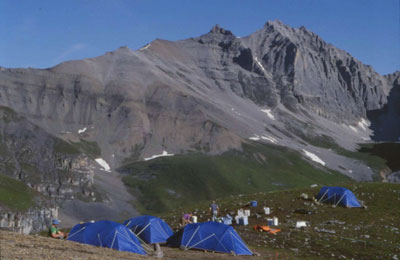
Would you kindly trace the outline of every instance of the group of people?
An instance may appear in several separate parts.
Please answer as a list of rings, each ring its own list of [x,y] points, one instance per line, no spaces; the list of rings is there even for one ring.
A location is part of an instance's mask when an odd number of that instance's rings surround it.
[[[217,202],[213,201],[209,208],[210,213],[212,221],[217,221],[219,210],[219,206],[215,203]],[[192,219],[193,215],[192,213],[187,213],[182,216],[182,225],[184,226],[188,224],[193,223]]]

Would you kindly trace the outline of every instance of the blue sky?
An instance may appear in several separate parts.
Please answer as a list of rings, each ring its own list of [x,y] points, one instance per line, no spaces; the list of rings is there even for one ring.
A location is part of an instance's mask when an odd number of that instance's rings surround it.
[[[326,41],[348,52],[361,61],[372,66],[380,73],[385,74],[400,70],[400,0],[275,0],[271,1],[251,0],[158,0],[67,0],[63,1],[45,0],[0,0],[0,67],[26,67],[47,68],[66,60],[77,59],[97,56],[125,45],[135,50],[157,38],[177,40],[198,36],[208,32],[214,24],[218,24],[222,27],[231,30],[236,36],[245,36],[261,28],[267,20],[279,19],[284,23],[294,27],[304,26],[318,34]]]

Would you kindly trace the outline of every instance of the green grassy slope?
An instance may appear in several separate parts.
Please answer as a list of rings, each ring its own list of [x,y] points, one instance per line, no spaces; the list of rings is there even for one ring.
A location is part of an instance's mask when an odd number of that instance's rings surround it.
[[[252,200],[258,200],[258,207],[250,208],[251,214],[249,221],[249,226],[234,226],[246,243],[255,251],[261,251],[265,250],[274,252],[284,259],[393,259],[394,255],[400,256],[400,225],[399,221],[400,203],[400,185],[385,183],[343,183],[339,185],[348,188],[361,200],[365,202],[367,209],[335,207],[328,204],[317,205],[311,200],[300,199],[300,194],[305,193],[312,197],[318,193],[320,187],[310,188],[301,188],[282,191],[264,192],[241,196],[232,196],[216,199],[222,211],[220,215],[232,214]],[[207,221],[210,217],[208,213],[209,203],[194,203],[190,206],[181,207],[161,216],[174,228],[178,228],[182,212],[192,212],[198,208],[197,216],[200,222]],[[271,218],[274,216],[278,217],[280,233],[274,235],[253,231],[253,225],[267,225],[266,217]],[[293,227],[298,220],[309,221],[310,227],[299,229]],[[309,215],[300,214],[293,212],[297,209],[303,209],[313,212]],[[271,207],[271,214],[268,216],[263,213],[263,206]],[[323,232],[319,230],[327,230],[332,233]],[[259,213],[258,219],[254,213]]]
[[[10,177],[0,174],[0,206],[13,210],[22,211],[26,210],[35,205],[33,198],[36,196],[35,192],[23,183]]]
[[[197,153],[170,157],[163,157],[149,161],[133,163],[123,166],[118,170],[126,174],[123,180],[138,199],[137,207],[143,212],[154,213],[167,211],[181,205],[233,194],[247,193],[285,189],[304,186],[314,183],[333,183],[341,181],[351,181],[347,177],[322,167],[317,168],[305,161],[299,153],[283,147],[256,143],[244,144],[243,151],[232,151],[216,156],[209,156]]]

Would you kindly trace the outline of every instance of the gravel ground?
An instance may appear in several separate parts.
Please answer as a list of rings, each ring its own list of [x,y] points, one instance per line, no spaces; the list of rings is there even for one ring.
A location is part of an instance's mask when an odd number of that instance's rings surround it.
[[[112,250],[107,248],[101,248],[68,241],[58,240],[35,235],[26,235],[5,231],[0,231],[0,260],[11,259],[28,259],[32,260],[61,259],[89,259],[93,260],[100,259],[152,259],[155,257],[147,256],[142,256],[131,253]],[[180,259],[184,260],[205,259],[228,259],[233,257],[232,255],[207,252],[190,250],[191,251],[182,251],[174,248],[162,247],[164,254],[164,259]],[[261,252],[261,257],[243,256],[238,256],[234,257],[235,260],[246,259],[273,259],[271,253],[266,252]]]

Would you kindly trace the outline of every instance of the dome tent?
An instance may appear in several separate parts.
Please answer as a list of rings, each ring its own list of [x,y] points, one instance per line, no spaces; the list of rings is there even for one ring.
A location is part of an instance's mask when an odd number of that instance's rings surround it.
[[[320,189],[320,190],[316,197],[316,198],[319,202],[326,203],[330,203],[336,205],[340,205],[344,207],[350,208],[355,207],[361,207],[361,206],[356,197],[351,191],[345,188],[341,187],[331,187],[325,186]]]
[[[77,242],[83,241],[85,232],[83,232],[86,228],[87,226],[92,224],[96,222],[87,222],[85,223],[81,223],[76,225],[71,229],[69,233],[68,240],[74,241]]]
[[[189,224],[187,225],[173,236],[167,241],[168,245],[182,248],[186,250],[191,249],[198,249],[226,253],[232,253],[236,255],[252,255],[252,253],[234,229],[230,226],[221,223],[209,221],[211,222]]]
[[[161,219],[157,217],[144,215],[146,216],[141,216],[129,219],[123,223],[129,228],[138,236],[145,242],[150,244],[161,243],[165,243],[169,237],[173,235],[173,231],[172,230],[167,223],[166,223]]]
[[[121,251],[126,251],[144,255],[146,254],[138,239],[136,237],[128,228],[121,224],[111,221],[97,221],[99,222],[91,223],[79,224],[73,227],[68,238],[68,240],[91,245],[105,247]]]

